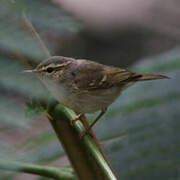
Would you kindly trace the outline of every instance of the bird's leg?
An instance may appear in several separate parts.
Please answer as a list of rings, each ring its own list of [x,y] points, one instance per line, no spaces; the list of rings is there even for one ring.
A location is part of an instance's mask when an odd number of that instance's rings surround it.
[[[104,109],[100,111],[102,112],[97,116],[97,118],[91,123],[93,124],[89,124],[91,125],[84,131],[80,134],[81,139],[84,135],[85,135],[89,133],[90,130],[100,118],[104,115],[107,110],[107,108]]]
[[[85,114],[81,113],[76,113],[78,114],[76,118],[70,121],[70,122],[72,126],[74,122],[78,120],[80,120],[83,125],[84,125],[85,129],[88,129],[89,128],[89,124],[87,120],[86,122],[86,119]],[[89,130],[88,133],[91,137],[94,137],[93,133]]]
[[[70,121],[71,125],[74,125],[72,124],[78,120],[80,120],[80,119],[84,114],[83,113],[79,113],[76,118],[75,118]]]
[[[89,126],[89,123],[86,118],[85,115],[82,115],[80,118],[80,120],[84,126],[85,130],[89,128],[90,124]],[[92,130],[89,130],[88,132],[88,136],[89,135],[93,138],[94,138],[94,134]]]

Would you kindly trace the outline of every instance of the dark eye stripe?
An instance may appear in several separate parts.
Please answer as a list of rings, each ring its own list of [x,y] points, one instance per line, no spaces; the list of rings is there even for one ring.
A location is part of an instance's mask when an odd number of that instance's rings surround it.
[[[49,67],[45,70],[49,73],[50,73],[54,71],[54,68],[50,67]]]
[[[63,68],[64,67],[49,67],[41,71],[50,73],[54,71],[57,71]]]

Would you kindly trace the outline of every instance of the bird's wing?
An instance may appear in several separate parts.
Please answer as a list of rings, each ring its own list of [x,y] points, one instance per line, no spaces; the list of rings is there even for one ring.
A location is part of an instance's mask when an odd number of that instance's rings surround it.
[[[105,89],[122,84],[123,87],[123,82],[125,83],[134,73],[131,72],[124,69],[117,68],[103,65],[90,61],[84,61],[84,62],[79,64],[74,72],[74,82],[77,88],[82,90],[89,91]]]

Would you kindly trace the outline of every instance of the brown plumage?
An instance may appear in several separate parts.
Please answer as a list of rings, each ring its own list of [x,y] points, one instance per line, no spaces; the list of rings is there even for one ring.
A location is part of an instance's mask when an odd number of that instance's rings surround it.
[[[110,105],[114,102],[124,89],[128,87],[138,81],[154,80],[159,79],[163,79],[168,78],[167,76],[150,74],[140,74],[116,67],[108,66],[94,62],[93,61],[69,58],[60,56],[55,56],[46,60],[41,63],[33,70],[27,72],[35,72],[38,76],[45,84],[52,93],[57,100],[64,105],[72,109],[80,114],[91,113],[101,110],[102,111],[96,119],[90,126],[87,131],[93,126],[96,122],[105,112],[109,105]]]

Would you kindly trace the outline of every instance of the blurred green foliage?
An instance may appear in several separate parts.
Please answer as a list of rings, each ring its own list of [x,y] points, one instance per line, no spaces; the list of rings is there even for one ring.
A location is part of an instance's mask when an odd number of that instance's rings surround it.
[[[35,118],[35,117],[40,115],[41,114],[47,110],[43,108],[45,107],[43,107],[38,99],[33,98],[31,102],[26,102],[26,107],[25,111],[26,117]]]

